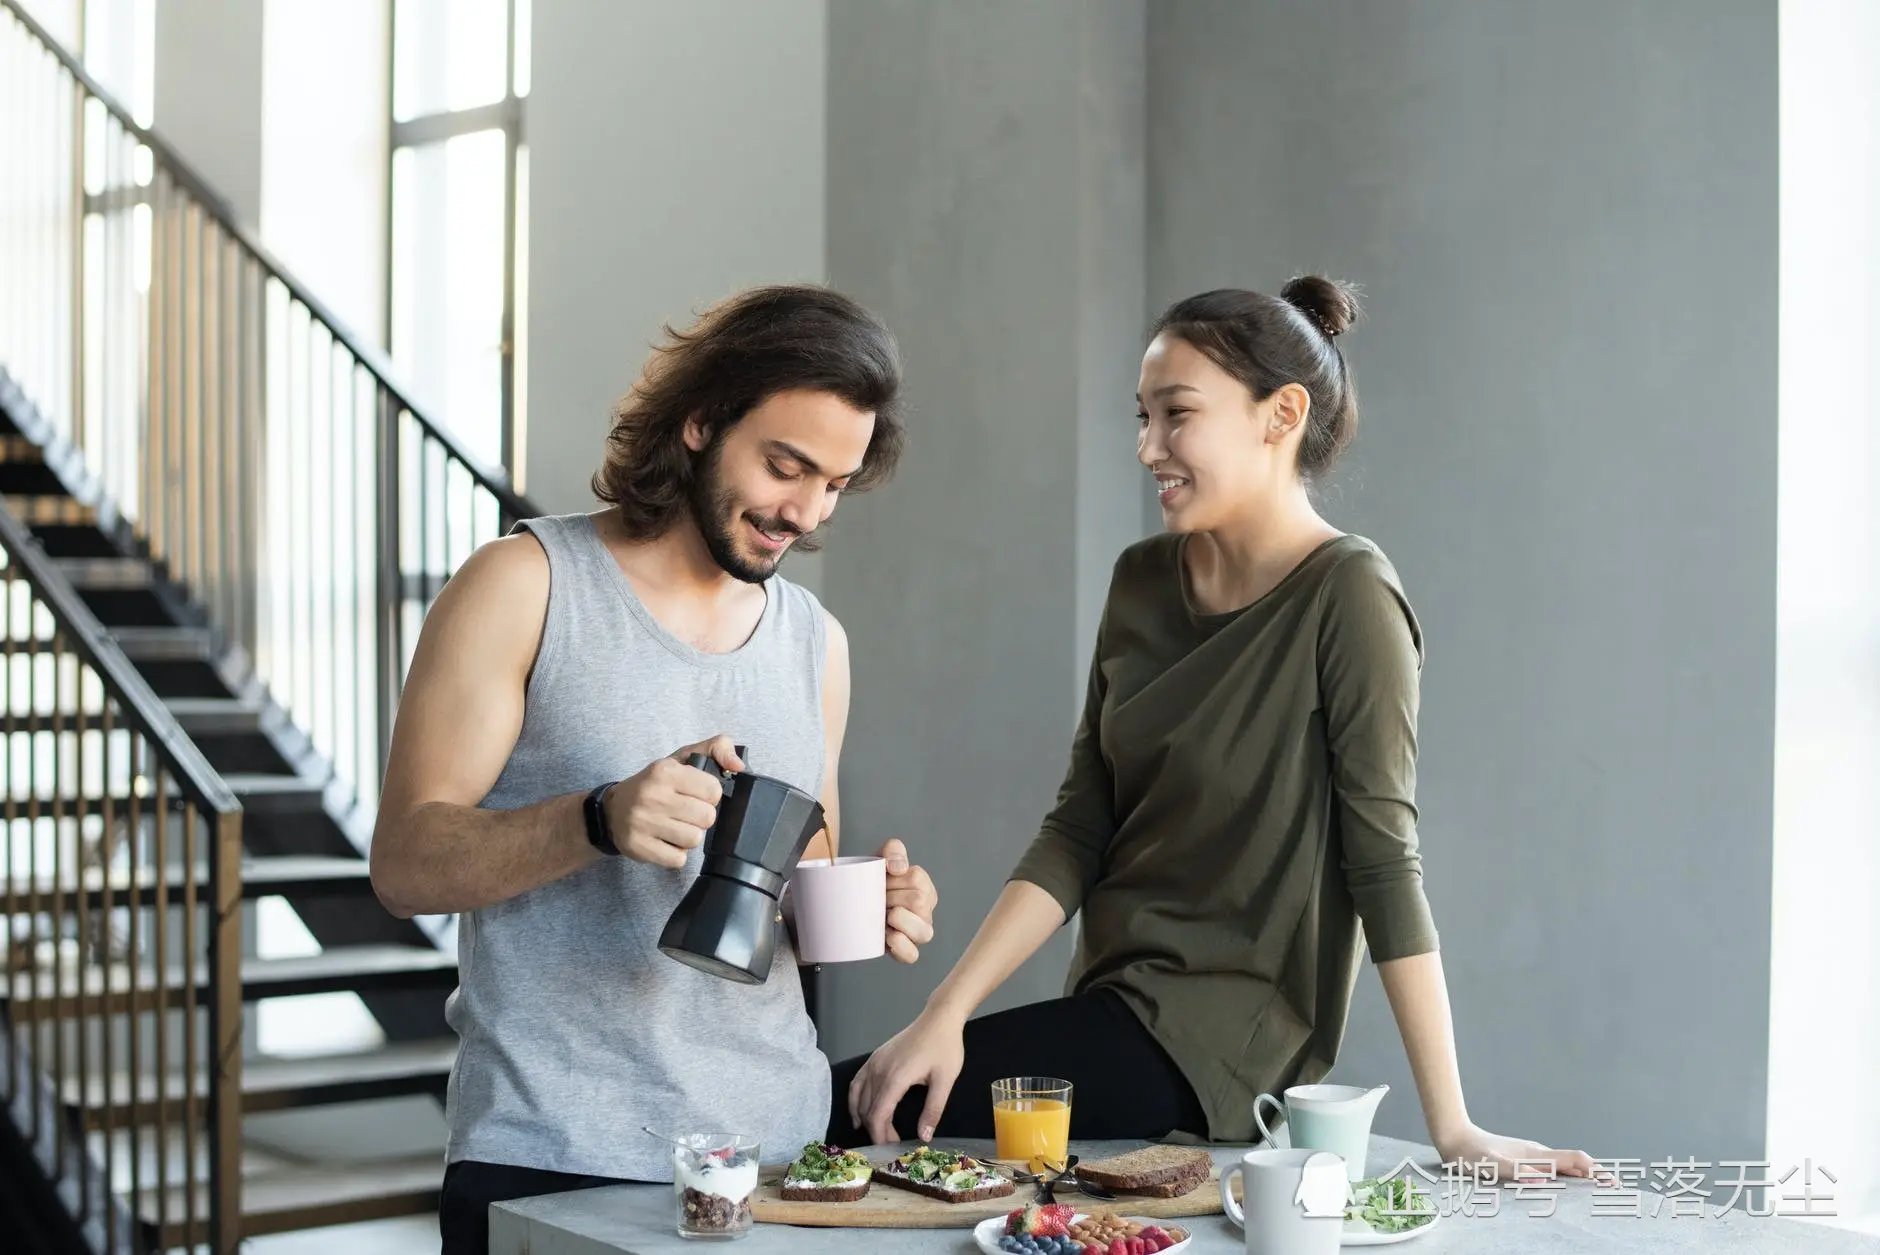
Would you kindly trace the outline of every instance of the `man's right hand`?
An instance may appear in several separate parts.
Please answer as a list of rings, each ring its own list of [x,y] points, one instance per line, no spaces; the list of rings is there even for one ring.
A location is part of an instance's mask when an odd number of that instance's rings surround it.
[[[606,794],[605,804],[615,844],[624,856],[649,864],[675,869],[683,868],[688,852],[702,843],[705,833],[715,821],[723,790],[717,776],[688,765],[686,759],[704,752],[727,771],[744,770],[730,737],[720,736],[681,749],[622,781]]]

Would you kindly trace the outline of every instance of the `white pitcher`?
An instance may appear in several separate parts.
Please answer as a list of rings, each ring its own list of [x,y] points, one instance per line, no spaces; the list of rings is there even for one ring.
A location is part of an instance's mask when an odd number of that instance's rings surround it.
[[[1291,1148],[1330,1151],[1344,1159],[1349,1181],[1363,1180],[1373,1117],[1389,1086],[1383,1083],[1369,1089],[1344,1085],[1317,1084],[1290,1087],[1284,1091],[1284,1103],[1264,1092],[1254,1101],[1253,1114],[1260,1131],[1272,1147],[1281,1145],[1262,1117],[1262,1105],[1268,1103],[1285,1110]]]
[[[1334,1255],[1340,1248],[1349,1185],[1339,1157],[1331,1152],[1283,1149],[1250,1151],[1220,1175],[1220,1190],[1224,1213],[1244,1231],[1246,1255]],[[1235,1177],[1243,1178],[1244,1203],[1237,1201],[1231,1183]]]

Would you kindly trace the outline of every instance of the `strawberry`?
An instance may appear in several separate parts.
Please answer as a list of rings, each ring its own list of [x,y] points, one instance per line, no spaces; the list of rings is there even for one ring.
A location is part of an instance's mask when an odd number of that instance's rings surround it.
[[[1076,1214],[1074,1206],[1066,1204],[1052,1204],[1036,1207],[1039,1214],[1037,1227],[1031,1231],[1036,1236],[1065,1236]]]
[[[1057,1222],[1057,1213],[1061,1211],[1074,1215],[1074,1209],[1060,1205],[1052,1206],[1042,1206],[1033,1203],[1008,1218],[1007,1232],[1011,1234],[1037,1237],[1062,1235],[1067,1231],[1066,1226]]]

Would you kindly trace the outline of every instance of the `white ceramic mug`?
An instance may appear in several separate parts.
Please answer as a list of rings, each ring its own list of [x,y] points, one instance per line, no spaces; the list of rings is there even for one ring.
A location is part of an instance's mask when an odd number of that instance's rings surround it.
[[[1250,1151],[1220,1174],[1221,1198],[1225,1215],[1244,1230],[1246,1255],[1334,1255],[1340,1247],[1348,1189],[1344,1162],[1338,1155],[1323,1151],[1282,1149]],[[1236,1176],[1242,1178],[1244,1202],[1236,1200],[1231,1183]]]
[[[796,929],[796,951],[800,960],[807,963],[836,963],[873,959],[885,954],[886,861],[878,856],[807,860],[799,864],[790,881]]]

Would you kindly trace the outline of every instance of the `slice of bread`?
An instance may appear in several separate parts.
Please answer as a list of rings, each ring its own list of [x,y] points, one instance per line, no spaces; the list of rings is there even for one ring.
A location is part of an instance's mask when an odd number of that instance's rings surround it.
[[[781,1184],[780,1195],[787,1201],[826,1203],[856,1202],[867,1194],[872,1180],[874,1168],[862,1154],[826,1144],[813,1142],[806,1145],[801,1155],[789,1165]]]
[[[1199,1187],[1211,1174],[1212,1162],[1208,1152],[1199,1148],[1157,1145],[1100,1160],[1079,1163],[1074,1171],[1081,1180],[1113,1192],[1167,1198],[1180,1197]]]
[[[1210,1177],[1210,1171],[1202,1171],[1187,1177],[1179,1178],[1162,1185],[1142,1186],[1126,1190],[1116,1190],[1112,1192],[1129,1194],[1134,1196],[1167,1199],[1181,1198],[1208,1184]]]
[[[784,1182],[779,1190],[784,1201],[814,1203],[841,1203],[858,1201],[869,1192],[872,1179],[865,1179],[844,1185],[824,1185],[811,1182]]]
[[[877,1168],[876,1176],[891,1186],[949,1203],[968,1203],[1009,1196],[1015,1193],[1015,1183],[1009,1179],[998,1177],[974,1188],[963,1190],[950,1190],[938,1184],[913,1181],[895,1162]]]

